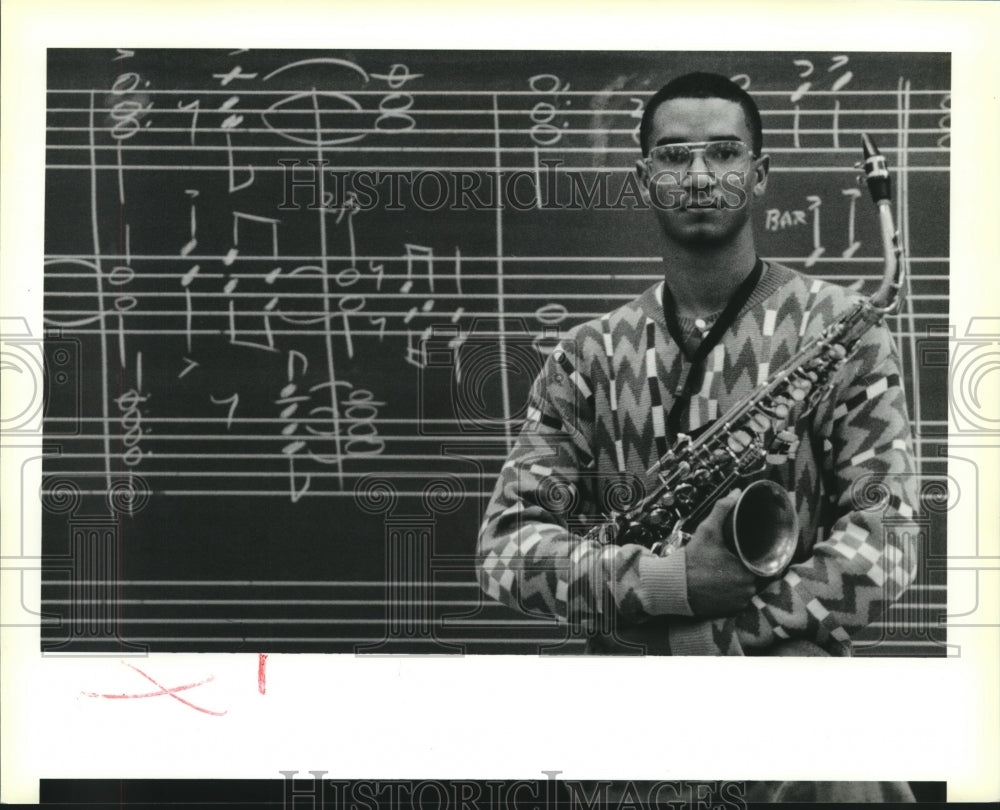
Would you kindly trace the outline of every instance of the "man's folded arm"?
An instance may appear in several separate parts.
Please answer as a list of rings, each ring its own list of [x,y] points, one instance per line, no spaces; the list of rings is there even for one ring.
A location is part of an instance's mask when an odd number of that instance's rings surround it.
[[[638,545],[617,546],[586,538],[587,523],[577,516],[601,514],[604,494],[599,491],[592,445],[594,415],[587,376],[578,366],[571,342],[565,342],[549,359],[532,388],[526,422],[500,474],[480,530],[478,554],[481,587],[488,595],[518,610],[555,617],[573,624],[591,626],[610,611],[625,621],[637,622],[665,614],[691,615],[687,602],[684,553],[663,558]]]

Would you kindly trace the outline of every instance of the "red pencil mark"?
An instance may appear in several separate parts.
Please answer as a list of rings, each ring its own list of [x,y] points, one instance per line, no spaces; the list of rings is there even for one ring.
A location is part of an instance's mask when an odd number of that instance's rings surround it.
[[[160,691],[143,693],[125,694],[127,693],[116,694],[89,692],[82,692],[82,694],[89,697],[109,699],[124,699],[156,697],[168,694],[168,691],[161,689]],[[210,676],[204,680],[193,683],[172,688],[169,692],[174,693],[194,688],[214,680],[214,676]]]
[[[266,694],[266,664],[268,656],[267,654],[259,654],[258,671],[258,689],[260,694]]]
[[[176,693],[198,687],[215,679],[212,675],[202,681],[170,688],[164,686],[146,673],[133,665],[121,662],[152,683],[160,689],[156,692],[125,694],[106,694],[91,692],[82,692],[85,696],[98,698],[115,699],[149,698],[166,695],[197,711],[214,716],[224,716],[228,711],[217,712],[197,705],[180,697]]]

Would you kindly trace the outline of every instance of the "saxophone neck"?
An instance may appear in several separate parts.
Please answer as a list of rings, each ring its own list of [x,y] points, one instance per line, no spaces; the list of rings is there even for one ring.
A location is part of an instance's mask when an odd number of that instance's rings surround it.
[[[902,250],[899,245],[899,236],[893,221],[891,206],[891,182],[885,159],[868,134],[862,134],[863,164],[867,186],[878,211],[884,261],[882,281],[879,288],[868,300],[869,305],[879,314],[893,314],[900,308],[903,296],[903,287],[905,282]]]

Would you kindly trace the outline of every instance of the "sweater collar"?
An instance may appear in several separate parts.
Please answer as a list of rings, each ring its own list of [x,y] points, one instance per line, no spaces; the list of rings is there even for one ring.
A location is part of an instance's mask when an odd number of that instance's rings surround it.
[[[738,313],[737,317],[757,306],[780,289],[792,278],[793,274],[791,270],[773,262],[763,260],[764,272],[752,293]],[[644,312],[666,330],[666,323],[663,307],[663,281],[661,280],[648,289],[640,298],[641,306]],[[695,318],[679,317],[678,321],[684,330],[695,329]],[[720,313],[713,313],[709,319],[714,320]]]

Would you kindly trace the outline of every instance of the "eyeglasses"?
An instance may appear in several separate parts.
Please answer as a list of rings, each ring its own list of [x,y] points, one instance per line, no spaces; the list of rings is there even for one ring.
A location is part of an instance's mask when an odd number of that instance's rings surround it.
[[[714,172],[723,172],[737,170],[744,165],[748,157],[753,158],[753,154],[744,142],[732,140],[663,144],[650,149],[649,159],[661,167],[675,171],[687,171],[691,166],[695,152],[701,152],[707,168]]]

